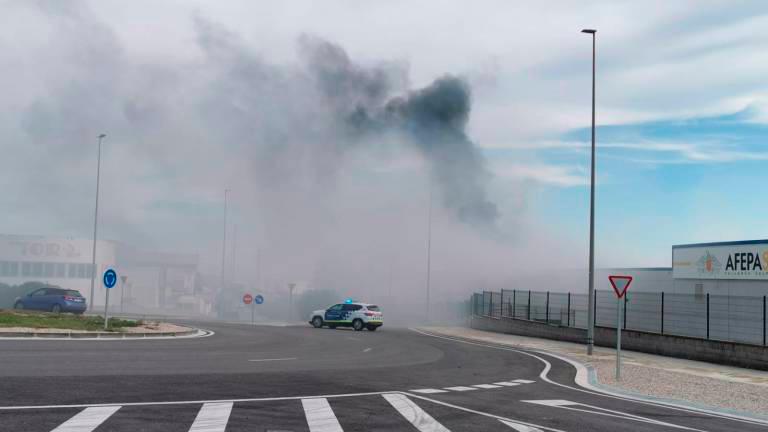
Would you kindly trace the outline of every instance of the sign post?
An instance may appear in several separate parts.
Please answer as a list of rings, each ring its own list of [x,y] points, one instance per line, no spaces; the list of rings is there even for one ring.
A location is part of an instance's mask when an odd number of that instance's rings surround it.
[[[251,320],[252,326],[254,323],[254,310],[253,297],[251,294],[247,293],[243,296],[243,303],[247,305],[251,305]]]
[[[118,279],[117,274],[113,269],[109,268],[104,272],[103,277],[103,283],[106,289],[105,307],[104,328],[105,332],[108,328],[108,315],[109,297],[109,293],[112,288],[116,285]]]
[[[622,298],[626,293],[629,286],[633,279],[631,276],[623,276],[613,275],[608,277],[617,297],[617,318],[616,361],[616,373],[615,375],[616,381],[620,381],[621,375],[621,337],[623,316]]]
[[[123,312],[123,307],[124,299],[125,287],[127,279],[127,276],[123,275],[124,276],[120,276],[121,285],[120,289],[121,293],[120,305],[120,309],[121,315]]]

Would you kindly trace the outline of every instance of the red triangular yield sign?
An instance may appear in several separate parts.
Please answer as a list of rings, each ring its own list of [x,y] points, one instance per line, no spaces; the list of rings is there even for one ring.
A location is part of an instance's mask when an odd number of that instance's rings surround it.
[[[631,276],[610,275],[609,280],[618,298],[622,298],[625,294],[627,290],[633,279]]]

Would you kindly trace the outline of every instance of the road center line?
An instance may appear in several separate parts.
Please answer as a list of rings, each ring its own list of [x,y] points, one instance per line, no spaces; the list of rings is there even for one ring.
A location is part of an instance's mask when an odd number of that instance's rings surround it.
[[[296,360],[299,358],[292,357],[290,358],[281,358],[261,359],[250,359],[247,361],[252,362],[259,362],[278,361]]]

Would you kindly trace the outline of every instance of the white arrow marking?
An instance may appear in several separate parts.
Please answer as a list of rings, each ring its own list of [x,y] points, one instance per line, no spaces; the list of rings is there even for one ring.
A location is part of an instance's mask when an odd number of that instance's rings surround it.
[[[576,402],[565,400],[523,400],[523,402],[565,409],[575,411],[612,417],[620,418],[679,429],[703,432],[701,430],[673,424],[642,417],[627,413]]]
[[[499,420],[506,425],[519,432],[543,432],[542,430],[537,428],[522,424],[516,423],[511,422],[503,420]]]

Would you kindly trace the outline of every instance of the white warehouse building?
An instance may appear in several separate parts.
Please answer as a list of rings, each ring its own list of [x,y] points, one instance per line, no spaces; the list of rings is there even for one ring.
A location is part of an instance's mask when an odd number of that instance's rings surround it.
[[[35,281],[80,291],[95,307],[104,307],[106,291],[101,282],[101,276],[106,269],[114,268],[120,276],[128,277],[125,284],[119,283],[110,295],[110,305],[124,303],[128,310],[174,309],[190,313],[205,314],[211,312],[211,304],[195,294],[198,272],[198,256],[193,254],[164,253],[137,249],[120,242],[99,239],[96,244],[96,275],[93,299],[90,299],[93,239],[24,235],[0,235],[0,282],[9,285],[18,285],[28,282]]]

